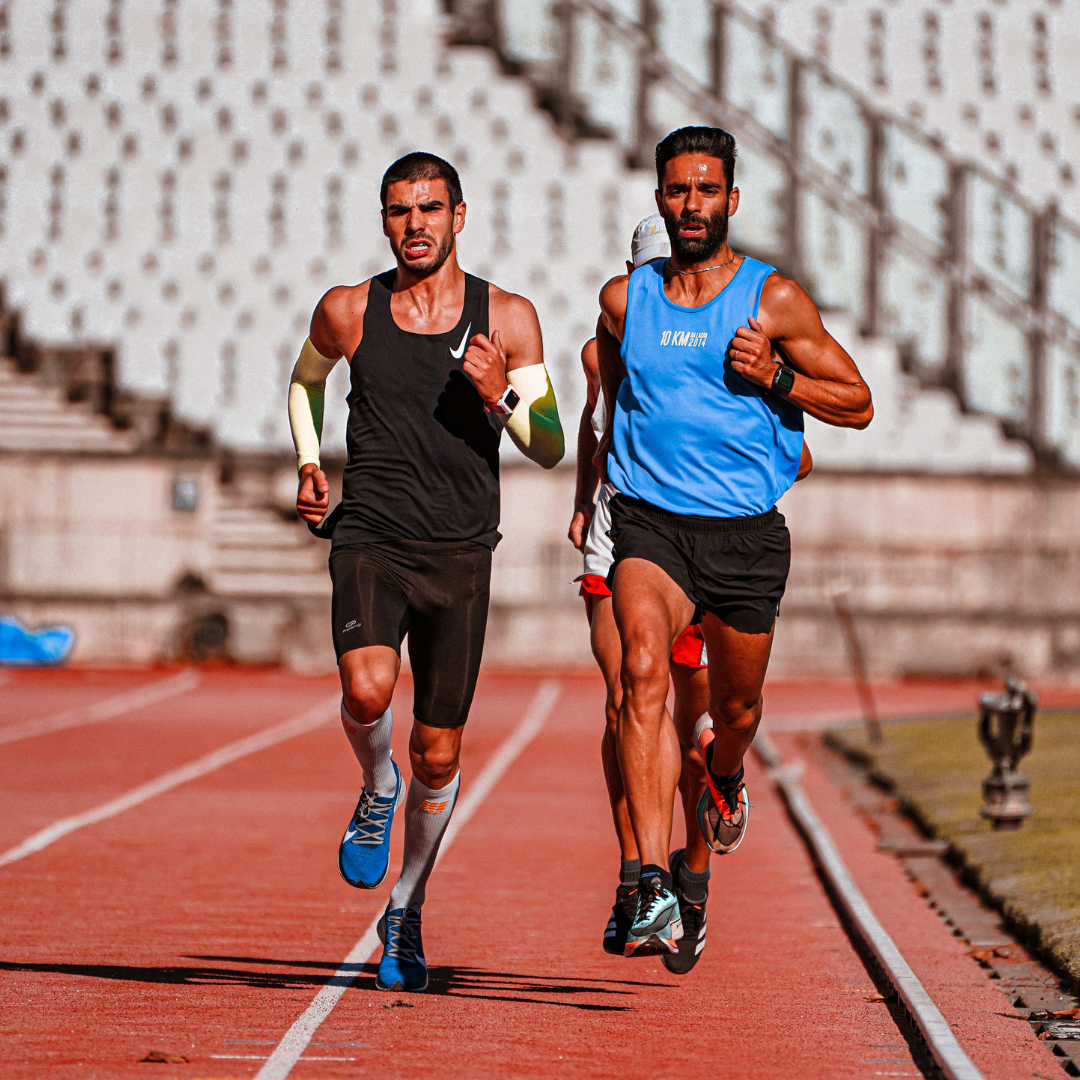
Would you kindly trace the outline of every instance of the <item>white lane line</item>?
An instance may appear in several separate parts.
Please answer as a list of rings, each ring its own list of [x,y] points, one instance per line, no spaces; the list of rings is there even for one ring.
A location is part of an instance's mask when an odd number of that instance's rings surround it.
[[[379,944],[377,925],[380,915],[375,918],[334,975],[319,991],[307,1009],[292,1025],[266,1063],[256,1075],[255,1080],[285,1080],[308,1046],[319,1027],[357,977],[356,968],[367,962]],[[435,866],[441,861],[453,841],[512,763],[539,732],[560,695],[561,687],[558,679],[547,679],[539,686],[526,714],[518,726],[488,761],[477,778],[457,805],[443,839]]]
[[[227,745],[203,757],[169,772],[91,810],[56,822],[0,855],[0,868],[42,850],[59,839],[79,829],[115,816],[156,796],[214,771],[239,759],[305,733],[333,719],[339,710],[340,693],[293,718]]]
[[[268,1055],[232,1055],[212,1054],[208,1056],[212,1059],[229,1060],[251,1060],[264,1061],[268,1060]],[[356,1057],[303,1056],[298,1060],[307,1062],[316,1061],[324,1061],[347,1062],[356,1061]]]
[[[914,1020],[946,1080],[984,1080],[981,1073],[960,1045],[949,1024],[878,919],[851,876],[828,831],[821,822],[798,781],[801,766],[784,766],[776,748],[764,732],[759,732],[753,745],[780,789],[790,811],[816,859],[864,940],[873,953]]]
[[[0,729],[0,745],[75,727],[113,719],[123,714],[144,708],[193,689],[199,685],[200,677],[195,671],[187,670],[179,674],[104,700],[90,706],[82,706],[47,717],[16,724]]]

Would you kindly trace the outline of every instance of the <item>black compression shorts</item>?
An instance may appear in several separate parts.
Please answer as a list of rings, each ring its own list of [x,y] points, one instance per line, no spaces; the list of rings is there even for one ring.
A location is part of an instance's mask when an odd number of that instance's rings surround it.
[[[693,622],[699,621],[704,611],[711,612],[728,625],[744,633],[769,633],[777,616],[790,565],[790,537],[783,517],[775,507],[761,515],[736,518],[711,518],[676,514],[619,493],[610,501],[612,524],[609,532],[614,548],[614,561],[607,580],[610,588],[619,561],[639,557],[662,568],[696,606]]]
[[[466,721],[474,692],[484,643],[489,596],[491,549],[473,542],[431,542],[397,539],[390,541],[343,545],[332,550],[329,563],[333,583],[332,626],[337,659],[349,650],[376,645],[388,646],[400,654],[402,639],[409,634],[409,651],[414,683],[414,716],[423,723],[440,728],[458,727]]]

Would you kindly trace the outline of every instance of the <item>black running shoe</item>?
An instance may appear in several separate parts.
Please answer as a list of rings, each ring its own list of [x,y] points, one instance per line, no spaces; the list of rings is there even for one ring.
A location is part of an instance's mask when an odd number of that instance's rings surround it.
[[[637,885],[620,884],[617,889],[615,903],[604,934],[603,947],[606,953],[623,956],[628,932],[637,912]]]
[[[706,930],[706,917],[705,904],[695,905],[686,900],[679,889],[678,873],[684,858],[684,849],[678,849],[669,856],[669,867],[673,879],[675,895],[678,899],[683,931],[683,936],[678,940],[678,952],[662,955],[662,961],[666,969],[675,974],[686,974],[694,967],[705,946]]]

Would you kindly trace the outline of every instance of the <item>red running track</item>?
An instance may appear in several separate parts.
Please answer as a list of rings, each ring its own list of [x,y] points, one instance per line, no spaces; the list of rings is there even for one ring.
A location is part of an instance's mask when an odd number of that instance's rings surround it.
[[[867,1000],[876,990],[844,933],[779,799],[755,762],[747,766],[754,811],[748,841],[736,855],[714,861],[708,945],[695,972],[679,980],[653,959],[626,960],[606,956],[599,946],[616,882],[617,860],[598,757],[603,688],[597,678],[562,676],[560,699],[537,737],[491,791],[435,871],[423,917],[432,988],[427,995],[378,994],[369,964],[324,1023],[291,1074],[297,1080],[345,1077],[637,1077],[861,1077],[921,1075],[887,1005]],[[350,889],[336,874],[335,847],[359,793],[359,771],[336,722],[267,748],[72,834],[0,870],[0,1077],[8,1078],[251,1078],[387,902],[402,826],[396,824],[391,876],[372,894]],[[9,743],[0,749],[0,853],[63,817],[81,813],[236,740],[300,714],[333,695],[334,678],[209,668],[194,689],[118,718]],[[954,1024],[964,1047],[991,1079],[1054,1074],[1057,1066],[889,859],[874,853],[874,839],[856,815],[832,799],[826,778],[812,771],[808,790],[871,902],[889,909],[887,925]],[[12,672],[0,688],[0,730],[130,691],[170,673]],[[527,711],[540,677],[483,675],[463,749],[463,791]],[[395,756],[405,767],[411,687],[403,680],[396,701]],[[186,1057],[187,1064],[140,1064],[150,1050]]]

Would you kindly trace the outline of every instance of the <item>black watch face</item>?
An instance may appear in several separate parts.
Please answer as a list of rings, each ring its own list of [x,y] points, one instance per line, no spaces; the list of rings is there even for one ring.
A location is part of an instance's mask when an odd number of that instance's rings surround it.
[[[520,397],[516,391],[511,387],[509,387],[506,392],[503,399],[506,405],[511,411],[516,408],[520,400]]]
[[[785,366],[780,366],[774,376],[772,387],[775,391],[785,394],[789,393],[793,387],[794,381],[794,372]]]

